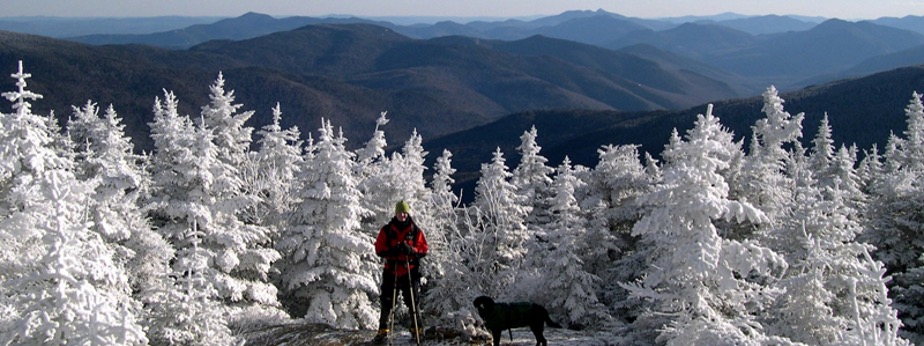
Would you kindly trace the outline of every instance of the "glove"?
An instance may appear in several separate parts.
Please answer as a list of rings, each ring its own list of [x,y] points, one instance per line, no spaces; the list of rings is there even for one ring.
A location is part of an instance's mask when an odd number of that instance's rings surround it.
[[[412,255],[416,252],[414,250],[409,244],[405,243],[399,243],[395,248],[397,253],[407,255]]]

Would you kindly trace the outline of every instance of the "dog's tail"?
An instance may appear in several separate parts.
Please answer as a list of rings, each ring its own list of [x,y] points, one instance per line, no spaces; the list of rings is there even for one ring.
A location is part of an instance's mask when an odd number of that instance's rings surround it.
[[[555,328],[562,328],[562,326],[556,323],[550,319],[547,315],[545,321],[548,326]]]
[[[562,328],[562,326],[555,322],[551,319],[549,314],[546,310],[544,315],[545,322],[549,327],[558,328]]]

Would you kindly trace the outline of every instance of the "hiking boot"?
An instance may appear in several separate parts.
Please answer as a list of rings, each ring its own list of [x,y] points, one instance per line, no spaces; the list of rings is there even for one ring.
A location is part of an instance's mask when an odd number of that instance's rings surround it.
[[[373,344],[378,345],[385,345],[386,343],[389,331],[388,329],[379,329],[376,334],[372,341]]]

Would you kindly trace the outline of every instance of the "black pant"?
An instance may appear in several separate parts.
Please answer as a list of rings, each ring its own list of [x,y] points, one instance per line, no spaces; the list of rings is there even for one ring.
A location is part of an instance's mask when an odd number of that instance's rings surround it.
[[[381,311],[379,321],[379,329],[383,329],[388,328],[388,319],[393,303],[394,291],[396,287],[401,293],[405,304],[410,312],[415,312],[411,299],[411,290],[413,286],[413,293],[414,303],[419,304],[419,293],[420,273],[416,270],[412,270],[408,275],[395,277],[395,273],[387,271],[383,271],[380,301],[381,305]],[[419,314],[419,307],[416,312],[418,324],[420,323]]]

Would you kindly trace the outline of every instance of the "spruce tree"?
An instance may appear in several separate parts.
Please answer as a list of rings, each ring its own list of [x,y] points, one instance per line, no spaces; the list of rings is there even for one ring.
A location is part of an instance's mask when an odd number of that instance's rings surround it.
[[[80,181],[74,174],[72,156],[63,152],[55,120],[32,113],[30,101],[43,97],[26,89],[29,74],[24,73],[21,61],[18,72],[12,75],[19,90],[1,94],[13,103],[13,114],[0,113],[0,211],[0,232],[8,242],[0,251],[0,283],[3,293],[0,303],[5,314],[0,317],[0,344],[145,344],[147,339],[140,324],[140,304],[131,297],[128,277],[123,267],[115,260],[116,254],[91,227],[89,199],[97,181]]]
[[[732,134],[721,126],[710,105],[705,115],[699,114],[694,126],[682,140],[676,132],[662,155],[667,161],[663,173],[663,181],[650,193],[642,197],[642,201],[653,207],[634,227],[633,232],[654,247],[648,268],[640,281],[624,285],[634,297],[650,300],[650,312],[642,314],[635,323],[640,327],[659,326],[660,334],[655,340],[669,344],[703,344],[760,342],[769,338],[758,328],[755,320],[766,303],[766,290],[757,278],[769,277],[774,269],[786,265],[782,258],[770,250],[750,241],[741,242],[722,238],[714,222],[719,219],[734,222],[767,222],[766,216],[750,204],[728,199],[729,187],[720,172],[728,167],[738,147],[732,142]]]
[[[584,262],[588,272],[602,278],[602,290],[600,299],[620,314],[625,315],[636,309],[638,301],[627,298],[628,293],[619,283],[635,280],[643,274],[644,262],[649,254],[638,245],[639,238],[631,234],[632,227],[643,215],[644,207],[637,202],[639,197],[651,191],[658,178],[657,165],[653,163],[647,168],[639,159],[638,145],[608,145],[598,149],[599,161],[592,171],[575,173],[587,183],[576,188],[575,195],[578,199],[582,212],[588,220],[586,239],[577,252]],[[649,154],[649,162],[653,162]]]
[[[250,158],[248,154],[252,140],[252,128],[244,126],[254,111],[238,112],[242,105],[234,103],[233,91],[224,91],[224,77],[220,72],[217,79],[210,87],[210,104],[202,107],[197,129],[200,134],[195,145],[199,153],[203,172],[201,190],[206,200],[208,218],[199,223],[200,228],[206,235],[203,239],[202,247],[214,252],[214,257],[210,262],[216,271],[214,278],[206,276],[206,280],[214,280],[218,294],[238,317],[243,309],[255,313],[254,318],[259,320],[279,314],[276,287],[269,283],[269,275],[273,262],[281,257],[272,245],[273,229],[244,218],[245,212],[259,202],[253,192],[245,188],[244,175],[240,170]]]
[[[319,130],[319,137],[310,158],[306,160],[302,178],[294,195],[298,198],[294,209],[287,215],[287,226],[276,246],[284,257],[278,262],[284,300],[289,313],[310,322],[322,323],[346,329],[373,328],[378,317],[373,298],[379,293],[376,279],[379,274],[379,265],[373,247],[374,237],[361,228],[361,216],[369,213],[360,206],[361,194],[357,187],[354,154],[346,149],[344,136],[335,133],[331,123],[325,120]]]
[[[154,302],[162,292],[171,290],[172,280],[168,277],[170,261],[174,254],[174,250],[159,233],[154,232],[145,212],[139,206],[140,200],[150,187],[150,175],[141,168],[144,157],[133,154],[131,141],[125,134],[121,119],[110,104],[103,116],[99,117],[97,105],[89,101],[82,108],[74,108],[74,115],[69,122],[67,129],[76,146],[75,150],[78,156],[77,169],[83,180],[91,180],[96,182],[94,193],[90,200],[92,229],[103,237],[115,253],[118,265],[126,267],[134,298],[148,306]],[[150,314],[143,314],[146,324],[151,323]]]
[[[515,187],[509,180],[512,175],[505,163],[503,154],[498,147],[493,156],[492,163],[482,164],[480,177],[476,184],[474,201],[470,207],[475,214],[477,227],[471,230],[470,245],[478,244],[476,257],[469,267],[480,276],[483,293],[499,298],[504,292],[511,294],[508,290],[513,282],[526,253],[525,244],[529,237],[525,224],[525,219],[529,211]]]
[[[26,266],[30,269],[4,281],[3,287],[14,316],[3,316],[2,319],[14,318],[1,324],[4,328],[0,332],[0,344],[101,344],[142,345],[148,342],[138,317],[141,307],[139,303],[131,298],[128,278],[123,268],[115,260],[115,253],[98,234],[89,229],[87,219],[87,200],[93,188],[92,184],[80,182],[67,170],[53,169],[43,173],[36,183],[33,197],[16,218],[34,220],[35,231],[42,233],[39,242],[44,252],[39,260]]]
[[[924,250],[924,245],[921,241],[924,230],[922,215],[924,208],[924,189],[921,182],[924,175],[924,139],[924,110],[920,94],[914,93],[905,111],[908,126],[903,137],[894,134],[889,140],[885,149],[882,175],[874,180],[870,188],[872,195],[868,211],[873,217],[863,237],[876,247],[875,258],[883,263],[892,280],[889,285],[889,293],[904,325],[900,331],[900,335],[916,345],[924,342],[924,287],[924,259],[920,255]]]
[[[552,167],[547,166],[548,159],[540,154],[541,148],[537,142],[537,130],[534,125],[529,131],[525,131],[520,137],[521,143],[517,148],[520,158],[519,164],[513,169],[510,182],[517,189],[517,193],[521,195],[521,199],[526,203],[524,207],[529,213],[526,220],[528,228],[548,221],[546,213],[549,208],[544,204],[548,199],[550,193],[549,188],[552,182],[551,174],[555,171]]]
[[[587,271],[585,264],[580,255],[587,247],[588,238],[587,221],[583,217],[574,193],[584,183],[577,178],[567,156],[555,172],[555,177],[551,184],[552,194],[548,199],[550,221],[545,224],[546,241],[536,254],[530,256],[527,261],[529,267],[542,268],[539,272],[541,279],[533,288],[536,294],[535,298],[544,297],[541,301],[554,314],[565,317],[565,321],[572,327],[582,327],[606,325],[611,318],[596,294],[600,291],[601,281],[599,277]]]
[[[790,185],[788,177],[784,175],[784,166],[788,158],[787,146],[799,140],[802,136],[802,122],[805,114],[801,113],[794,116],[783,110],[783,99],[779,97],[776,89],[772,86],[763,93],[764,104],[762,110],[766,117],[759,120],[752,126],[753,134],[750,153],[745,159],[742,175],[733,186],[733,195],[758,207],[772,218],[785,207],[790,198],[790,192],[786,187]]]
[[[280,126],[282,115],[281,107],[278,103],[273,109],[273,121],[257,132],[259,148],[256,152],[250,153],[251,158],[245,166],[243,174],[246,193],[257,198],[256,204],[249,208],[245,213],[247,220],[261,226],[272,228],[269,233],[275,236],[282,225],[282,215],[289,210],[294,203],[294,198],[292,194],[294,187],[292,183],[301,172],[302,154],[302,142],[300,138],[300,131],[294,126],[288,129],[284,129]]]
[[[466,259],[463,255],[466,249],[465,238],[460,222],[459,210],[460,198],[452,191],[453,175],[456,171],[451,165],[452,152],[445,150],[436,160],[433,177],[430,184],[431,193],[425,202],[430,213],[426,235],[429,246],[429,252],[424,262],[424,271],[428,282],[427,289],[422,292],[421,304],[423,311],[438,316],[445,316],[462,308],[467,308],[475,294],[472,290],[472,276],[464,263]]]
[[[364,209],[370,211],[371,215],[364,215],[363,227],[369,230],[373,237],[377,235],[377,230],[393,216],[393,204],[406,197],[402,196],[397,196],[393,184],[395,166],[391,161],[392,157],[386,156],[387,143],[383,126],[388,124],[387,112],[382,112],[376,122],[376,126],[370,139],[363,148],[358,149],[356,158],[357,164],[355,169],[358,174],[358,187],[363,197],[361,204]]]
[[[147,206],[153,224],[161,235],[171,243],[177,251],[171,262],[171,277],[174,281],[172,289],[162,293],[159,301],[151,303],[154,319],[151,332],[158,342],[179,343],[192,343],[196,340],[206,339],[225,340],[230,339],[228,321],[211,318],[195,319],[187,316],[222,316],[228,309],[219,302],[224,295],[219,293],[219,287],[225,274],[211,264],[227,263],[218,261],[216,248],[205,246],[205,238],[220,233],[211,227],[213,217],[210,207],[214,200],[209,190],[212,183],[212,165],[217,165],[212,149],[210,133],[196,127],[188,116],[181,116],[178,111],[179,102],[173,93],[165,91],[164,100],[155,99],[151,136],[154,142],[154,153],[149,169],[152,176],[152,192]],[[195,297],[196,304],[176,304],[175,301],[189,301],[183,297]]]
[[[778,248],[786,257],[791,268],[778,285],[785,290],[777,299],[770,319],[765,324],[771,332],[795,342],[823,345],[860,345],[864,344],[893,345],[906,344],[897,334],[900,324],[888,298],[881,263],[873,261],[867,252],[873,247],[856,240],[861,231],[860,221],[850,199],[855,194],[845,185],[819,186],[811,171],[802,169],[796,177],[798,187],[793,201],[785,214],[779,220],[775,237],[788,240],[787,247]]]

